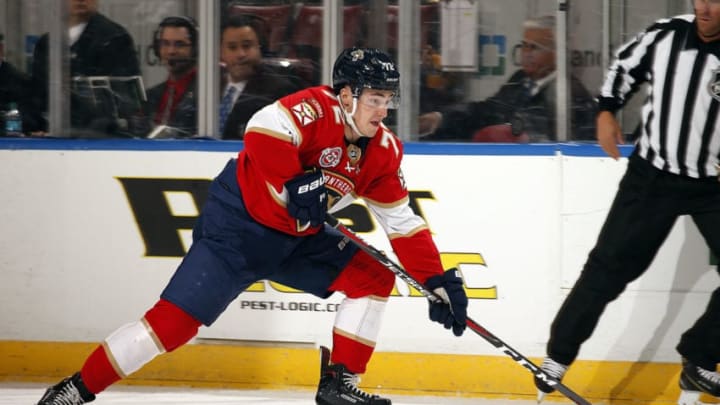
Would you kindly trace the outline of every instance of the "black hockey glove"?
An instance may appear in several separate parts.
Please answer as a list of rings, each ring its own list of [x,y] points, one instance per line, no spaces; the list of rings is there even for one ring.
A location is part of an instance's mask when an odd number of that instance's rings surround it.
[[[463,281],[457,268],[452,268],[439,275],[430,277],[426,282],[426,287],[433,291],[443,299],[443,302],[429,302],[429,317],[433,321],[443,324],[446,329],[452,329],[455,336],[461,336],[466,327],[468,299],[463,286]]]
[[[297,219],[303,224],[310,222],[311,226],[317,226],[321,224],[325,221],[327,208],[327,191],[324,185],[323,173],[319,170],[303,174],[292,179],[285,183],[285,187],[288,192],[288,199],[287,208],[290,215]]]

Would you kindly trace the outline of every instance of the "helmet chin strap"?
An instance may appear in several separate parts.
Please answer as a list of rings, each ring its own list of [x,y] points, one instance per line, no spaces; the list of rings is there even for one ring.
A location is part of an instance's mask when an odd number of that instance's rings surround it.
[[[352,110],[348,113],[344,107],[342,109],[346,122],[348,123],[352,130],[362,137],[370,137],[361,132],[356,125],[353,117],[357,109],[358,98],[354,96],[352,98]],[[339,96],[338,94],[338,102],[339,100]],[[342,101],[341,104],[342,106]]]

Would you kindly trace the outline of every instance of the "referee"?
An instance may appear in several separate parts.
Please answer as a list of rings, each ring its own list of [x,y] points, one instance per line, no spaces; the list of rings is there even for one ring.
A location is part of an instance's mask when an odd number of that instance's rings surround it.
[[[616,160],[620,155],[617,144],[624,142],[621,129],[614,116],[643,83],[649,84],[647,99],[642,109],[641,132],[608,215],[580,276],[552,323],[546,358],[540,368],[560,380],[577,356],[581,345],[591,336],[607,304],[617,298],[629,283],[639,277],[648,267],[679,216],[690,215],[714,254],[720,256],[720,183],[718,179],[718,160],[720,153],[720,0],[693,0],[694,14],[659,20],[619,49],[601,90],[597,120],[597,138],[604,151]],[[677,348],[684,363],[679,383],[684,395],[699,396],[700,391],[720,397],[720,375],[715,370],[720,358],[720,287],[713,292],[704,314],[682,336]],[[553,388],[536,379],[540,399]]]

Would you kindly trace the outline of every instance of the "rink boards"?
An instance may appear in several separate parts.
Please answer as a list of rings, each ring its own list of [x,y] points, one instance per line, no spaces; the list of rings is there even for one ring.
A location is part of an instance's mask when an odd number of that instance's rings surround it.
[[[46,379],[74,370],[93,346],[120,325],[139,318],[156,299],[190,243],[190,231],[212,178],[243,145],[238,142],[7,140],[0,140],[1,198],[0,266],[3,281],[0,285],[0,379]],[[471,317],[519,351],[536,360],[543,356],[551,319],[576,278],[594,242],[627,161],[605,158],[596,145],[462,145],[408,144],[403,169],[413,205],[430,226],[446,267],[459,266],[465,277]],[[588,398],[673,399],[677,393],[678,356],[673,348],[682,332],[698,317],[717,282],[710,255],[691,220],[681,218],[648,272],[608,307],[592,339],[585,345],[566,383]],[[265,387],[277,385],[313,387],[317,380],[317,345],[330,345],[330,330],[340,295],[324,300],[263,281],[241,295],[211,328],[202,328],[195,343],[154,361],[130,380],[138,383]],[[399,281],[389,301],[375,356],[362,383],[390,391],[447,393],[454,396],[535,395],[529,373],[472,332],[458,339],[426,319],[427,301]],[[361,203],[338,215],[377,248],[390,249],[381,229]]]

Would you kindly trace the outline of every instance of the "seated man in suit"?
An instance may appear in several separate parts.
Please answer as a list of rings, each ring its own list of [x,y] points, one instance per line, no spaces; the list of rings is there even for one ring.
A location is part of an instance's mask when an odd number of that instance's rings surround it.
[[[221,60],[226,72],[226,81],[220,106],[220,117],[219,126],[222,139],[243,139],[246,124],[252,115],[261,108],[288,94],[301,89],[288,77],[279,73],[266,64],[262,63],[262,50],[266,45],[266,39],[264,35],[263,22],[260,18],[247,15],[230,16],[222,26],[221,39]]]
[[[485,100],[453,105],[441,110],[419,115],[419,133],[428,135],[423,140],[459,140],[492,141],[492,137],[483,136],[482,129],[492,125],[501,128],[510,125],[513,136],[517,136],[516,142],[549,142],[556,141],[556,107],[555,20],[554,16],[546,16],[527,20],[524,24],[523,40],[521,46],[521,58],[522,68],[514,73],[496,94]],[[571,77],[569,85],[570,89],[570,112],[571,125],[569,136],[570,140],[594,140],[596,103],[588,91],[576,77]]]
[[[153,49],[161,64],[167,67],[168,75],[167,80],[147,90],[147,101],[144,107],[144,116],[149,125],[145,128],[149,130],[153,127],[164,126],[164,137],[189,137],[197,134],[197,44],[198,32],[196,23],[192,18],[184,16],[170,16],[161,21],[154,35]]]

